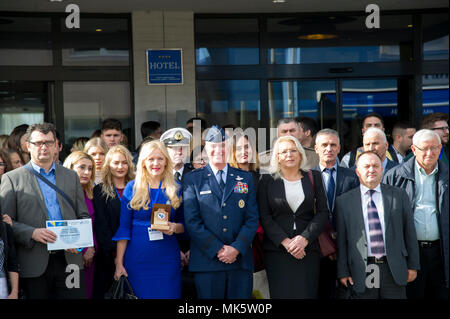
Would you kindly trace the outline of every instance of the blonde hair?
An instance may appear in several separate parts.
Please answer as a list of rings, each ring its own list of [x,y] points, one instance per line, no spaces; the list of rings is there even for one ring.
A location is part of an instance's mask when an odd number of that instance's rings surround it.
[[[102,192],[106,197],[106,199],[110,198],[113,199],[116,195],[111,171],[110,166],[111,161],[114,154],[119,153],[123,155],[126,159],[128,165],[128,169],[127,174],[125,177],[125,184],[134,179],[134,165],[132,160],[132,156],[129,150],[124,146],[119,144],[111,147],[106,155],[104,163],[101,170],[102,178]]]
[[[307,165],[307,161],[306,154],[303,148],[300,143],[295,137],[289,136],[282,136],[277,139],[273,148],[270,162],[269,173],[272,174],[279,176],[281,170],[278,159],[279,145],[282,142],[290,141],[291,142],[295,145],[301,156],[300,165],[299,164],[299,169],[304,170]]]
[[[98,137],[95,137],[90,139],[87,141],[84,147],[84,152],[88,153],[88,150],[92,147],[99,147],[103,149],[105,154],[105,156],[108,151],[108,147],[106,143],[102,139]]]
[[[173,174],[173,165],[169,155],[165,146],[160,140],[154,140],[143,144],[142,145],[138,160],[135,183],[133,189],[133,196],[129,204],[131,209],[136,210],[145,209],[143,210],[148,210],[148,206],[150,202],[149,183],[150,179],[150,175],[146,168],[144,163],[148,156],[156,150],[159,150],[164,156],[166,161],[166,165],[162,174],[162,181],[164,182],[166,190],[166,195],[169,199],[173,208],[177,209],[181,204],[182,199],[177,194],[179,186],[175,181]]]
[[[250,141],[247,136],[243,135],[234,135],[232,141],[231,150],[228,154],[228,159],[227,161],[230,165],[231,166],[235,168],[239,168],[239,163],[237,162],[236,155],[236,149],[237,143],[241,137],[245,138],[247,140],[248,144],[252,151],[252,157],[249,161],[249,167],[250,171],[256,171],[259,167],[259,159],[258,154],[255,147],[250,143]]]
[[[93,158],[88,154],[85,152],[79,151],[75,151],[70,154],[65,160],[63,164],[63,166],[69,169],[74,170],[74,167],[76,163],[83,159],[88,159],[92,164],[92,173],[90,179],[88,183],[83,185],[82,186],[88,198],[91,199],[93,198],[93,192],[95,177],[95,162]]]

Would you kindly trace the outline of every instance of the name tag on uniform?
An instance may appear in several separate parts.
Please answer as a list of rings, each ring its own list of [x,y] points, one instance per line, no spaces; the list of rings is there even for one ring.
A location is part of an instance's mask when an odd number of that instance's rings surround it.
[[[211,194],[211,190],[206,190],[208,191],[202,191],[201,190],[200,195]]]
[[[149,240],[151,241],[160,240],[164,239],[163,234],[161,231],[151,230],[150,226],[148,229],[149,236]]]

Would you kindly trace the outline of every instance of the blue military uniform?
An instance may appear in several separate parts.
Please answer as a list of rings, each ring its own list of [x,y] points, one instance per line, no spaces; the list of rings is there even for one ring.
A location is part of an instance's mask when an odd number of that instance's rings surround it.
[[[198,296],[200,298],[250,298],[252,291],[253,259],[251,244],[256,233],[258,222],[258,211],[256,197],[256,188],[253,181],[252,175],[248,172],[228,166],[224,191],[222,191],[210,165],[190,172],[185,176],[183,198],[186,229],[191,239],[189,270],[194,273]],[[239,251],[236,261],[230,264],[222,262],[216,256],[223,245],[230,245]]]

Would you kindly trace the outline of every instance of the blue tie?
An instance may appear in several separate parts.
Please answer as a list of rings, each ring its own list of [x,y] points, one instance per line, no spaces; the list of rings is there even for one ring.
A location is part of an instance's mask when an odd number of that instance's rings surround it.
[[[325,168],[325,172],[329,175],[327,186],[327,196],[329,209],[330,215],[330,220],[332,219],[332,215],[331,212],[333,211],[333,207],[335,190],[335,184],[333,176],[333,172],[335,169],[334,167],[330,169],[329,168]]]
[[[223,193],[225,188],[225,184],[223,180],[223,172],[224,174],[223,170],[219,170],[218,172],[219,178],[219,185],[221,189],[222,193]]]

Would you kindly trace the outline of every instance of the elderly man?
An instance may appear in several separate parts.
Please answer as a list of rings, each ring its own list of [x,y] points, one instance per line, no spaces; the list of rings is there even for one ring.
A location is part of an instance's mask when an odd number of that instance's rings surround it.
[[[408,285],[407,290],[408,298],[418,299],[431,298],[448,299],[449,267],[449,214],[448,167],[439,158],[442,146],[440,137],[436,131],[424,129],[419,131],[414,135],[412,149],[414,156],[400,166],[395,167],[384,176],[385,183],[405,189],[413,205],[414,219],[419,246],[421,267],[416,282]]]
[[[385,133],[379,128],[373,127],[366,130],[363,137],[363,151],[373,151],[378,154],[382,162],[383,175],[392,168],[398,165],[398,163],[392,161],[387,158],[386,153],[389,145],[387,141]]]
[[[292,118],[285,118],[279,120],[277,128],[277,138],[284,136],[292,136],[296,138],[301,143],[303,139],[303,131],[299,123],[296,119]],[[305,151],[307,164],[306,165],[305,170],[309,170],[317,166],[319,162],[319,158],[313,149],[303,145]],[[271,154],[271,150],[267,151],[259,154],[260,169],[261,173],[267,173],[270,162]]]
[[[378,114],[373,112],[368,114],[367,114],[362,118],[361,127],[361,135],[364,136],[365,132],[370,128],[377,128],[383,131],[385,131],[383,118]],[[348,168],[354,167],[356,159],[360,153],[364,151],[363,147],[360,147],[355,150],[350,151],[343,156],[342,160],[339,165],[345,167],[350,167]],[[388,150],[385,155],[390,161],[396,154],[391,154]]]
[[[329,213],[329,222],[336,230],[336,220],[334,210],[335,206],[334,203],[336,197],[354,188],[359,186],[359,181],[354,171],[348,168],[338,166],[337,159],[341,146],[338,132],[332,129],[323,129],[316,134],[315,143],[315,150],[320,159],[319,165],[314,169],[320,171],[328,201]],[[319,299],[334,299],[336,283],[336,266],[335,255],[328,258],[322,258],[320,268]]]
[[[406,283],[414,280],[420,267],[419,254],[413,216],[411,209],[411,204],[405,191],[389,185],[380,184],[382,177],[382,163],[378,153],[371,151],[365,151],[358,157],[356,171],[361,185],[345,193],[336,199],[338,255],[338,277],[344,286],[352,286],[353,298],[358,299],[406,299]]]

